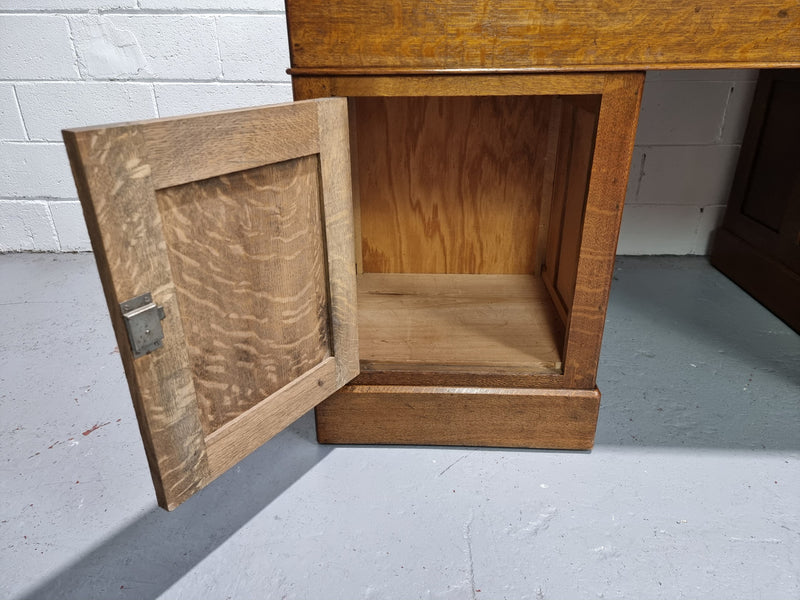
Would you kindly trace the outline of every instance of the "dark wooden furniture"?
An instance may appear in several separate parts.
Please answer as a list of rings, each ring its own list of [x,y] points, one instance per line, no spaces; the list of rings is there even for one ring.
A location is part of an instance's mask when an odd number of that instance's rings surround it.
[[[317,406],[318,437],[322,442],[450,444],[586,449],[592,446],[600,399],[595,380],[617,238],[646,68],[797,66],[800,62],[799,10],[794,2],[646,2],[640,0],[569,3],[505,0],[422,3],[405,0],[287,0],[293,90],[294,104],[64,132],[161,507],[175,507],[312,406]]]
[[[764,70],[760,75],[723,227],[717,234],[712,254],[712,264],[800,333],[800,70]]]

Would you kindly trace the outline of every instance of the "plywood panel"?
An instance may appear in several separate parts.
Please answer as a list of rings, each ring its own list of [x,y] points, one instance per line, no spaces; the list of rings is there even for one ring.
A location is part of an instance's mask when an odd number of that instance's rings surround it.
[[[538,277],[527,275],[364,274],[358,278],[361,363],[369,370],[391,369],[408,370],[420,365],[423,370],[437,368],[444,372],[464,371],[470,372],[543,374],[560,372],[563,332],[547,292]]]
[[[317,156],[315,155],[161,190],[157,194],[193,372],[203,425],[207,435],[329,356],[328,305],[325,276]],[[308,275],[298,279],[298,272]]]
[[[552,125],[558,130],[558,136],[553,175],[553,189],[550,206],[548,234],[545,249],[545,259],[541,275],[544,282],[552,297],[553,301],[564,324],[568,323],[568,308],[556,288],[556,282],[561,245],[569,167],[571,160],[572,141],[574,126],[574,106],[568,106],[560,99],[553,103],[562,109],[558,112],[558,122]]]
[[[551,98],[545,97],[450,97],[400,98],[359,98],[355,99],[358,148],[358,175],[364,272],[429,273],[537,273],[536,254],[542,184]]]
[[[552,295],[563,321],[567,322],[573,298],[584,209],[588,186],[600,100],[599,96],[565,97],[557,102],[562,105],[556,155],[552,201],[550,209],[550,221],[543,278]]]
[[[573,300],[581,233],[591,165],[599,104],[594,105],[589,101],[572,107],[571,116],[573,122],[571,138],[564,141],[570,145],[570,159],[567,168],[567,178],[561,228],[558,264],[555,286],[566,307],[571,306]]]

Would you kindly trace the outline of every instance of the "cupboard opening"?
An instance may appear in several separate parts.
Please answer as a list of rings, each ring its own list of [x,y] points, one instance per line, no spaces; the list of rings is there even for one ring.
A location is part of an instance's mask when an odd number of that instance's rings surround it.
[[[406,371],[418,368],[428,371],[506,374],[562,374],[565,337],[573,298],[582,225],[601,96],[584,96],[352,97],[349,102],[358,294],[359,351],[362,371]]]

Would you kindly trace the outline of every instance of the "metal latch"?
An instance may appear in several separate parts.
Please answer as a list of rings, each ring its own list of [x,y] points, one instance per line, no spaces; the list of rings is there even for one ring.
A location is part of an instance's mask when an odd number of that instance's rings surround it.
[[[163,307],[156,305],[153,301],[150,293],[146,293],[121,303],[121,310],[128,334],[134,358],[139,358],[161,347],[163,340],[163,331],[160,321],[166,317]]]

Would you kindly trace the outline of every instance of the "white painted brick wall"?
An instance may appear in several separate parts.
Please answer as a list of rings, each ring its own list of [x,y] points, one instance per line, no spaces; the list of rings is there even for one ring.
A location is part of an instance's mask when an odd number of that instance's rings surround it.
[[[711,240],[723,217],[755,88],[756,70],[711,70],[700,71],[649,72],[646,81],[618,248],[618,254],[708,254]]]
[[[216,110],[221,110],[288,102],[292,100],[291,84],[287,83],[258,84],[250,83],[220,85],[215,83],[154,83],[156,100],[159,114],[164,117]]]
[[[289,64],[283,0],[0,0],[0,251],[88,251],[89,242],[60,135],[62,128],[290,101],[292,89],[285,71]],[[755,72],[748,71],[648,73],[619,249],[620,253],[706,253],[711,232],[718,225],[726,200],[754,86]]]
[[[64,17],[52,15],[1,15],[0,20],[0,56],[4,57],[0,63],[0,79],[5,80],[48,79],[52,80],[79,79],[79,74],[74,56],[68,22]]]
[[[215,80],[220,78],[221,72],[215,27],[215,16],[206,15],[116,15],[82,15],[69,17],[82,77],[94,79],[134,79]]]
[[[19,109],[14,86],[9,83],[0,83],[0,140],[24,140],[26,137],[21,115]]]
[[[0,251],[4,252],[13,251],[57,251],[61,249],[58,240],[48,203],[42,200],[29,199],[25,200],[5,200],[0,200]]]
[[[136,83],[78,82],[39,82],[16,84],[16,91],[29,138],[35,140],[61,141],[61,129],[95,123],[108,123],[121,120],[154,118],[158,116],[152,85]]]
[[[76,198],[77,194],[62,144],[46,142],[0,142],[0,198],[24,199],[29,198]]]
[[[249,16],[220,16],[217,20],[217,30],[219,37],[219,48],[224,79],[233,80],[260,81],[266,80],[277,81],[290,81],[285,71],[289,64],[288,41],[285,18],[283,15],[265,15]],[[258,60],[253,60],[253,56],[257,56]]]

